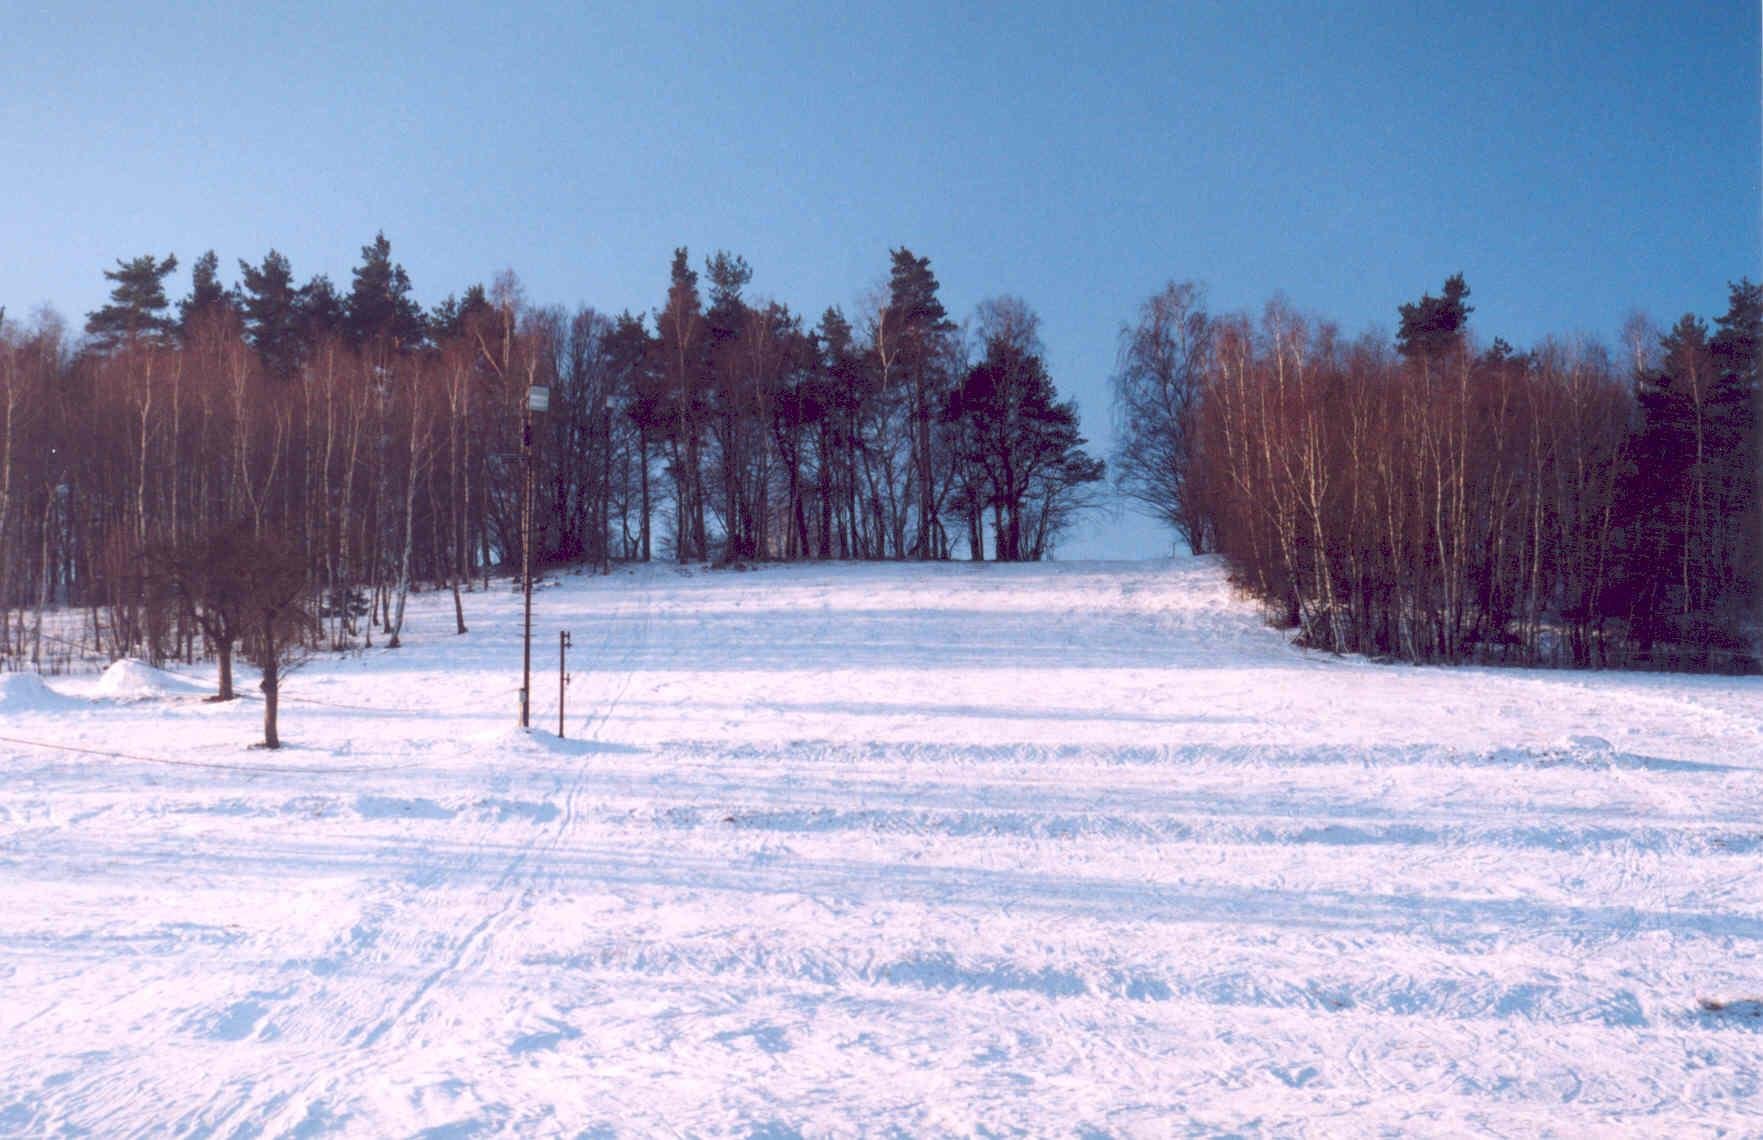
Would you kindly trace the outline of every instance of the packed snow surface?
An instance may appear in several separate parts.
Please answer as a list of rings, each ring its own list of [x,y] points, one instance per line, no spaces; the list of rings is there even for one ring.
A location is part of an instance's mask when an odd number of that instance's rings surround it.
[[[105,700],[107,680],[4,681],[0,731],[0,1132],[278,1136],[1009,1134],[1548,1135],[1763,1133],[1763,686],[1758,680],[1382,666],[1295,650],[1230,591],[1209,559],[1130,565],[812,567],[712,573],[659,567],[579,578],[536,596],[534,732],[514,732],[520,609],[505,584],[465,597],[471,633],[456,637],[446,594],[415,597],[402,649],[317,659],[286,682],[280,752],[254,751],[262,704]],[[566,739],[556,739],[557,630],[574,632]]]

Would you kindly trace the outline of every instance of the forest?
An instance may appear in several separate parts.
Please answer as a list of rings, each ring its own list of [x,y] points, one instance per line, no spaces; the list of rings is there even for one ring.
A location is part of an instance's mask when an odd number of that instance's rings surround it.
[[[829,307],[812,327],[783,304],[750,297],[748,262],[721,250],[694,267],[685,249],[675,250],[658,306],[645,314],[532,305],[512,272],[423,310],[383,233],[365,247],[346,290],[321,275],[301,281],[280,251],[242,262],[230,287],[213,251],[194,262],[186,297],[167,296],[176,255],[131,257],[104,271],[111,297],[74,333],[50,310],[23,323],[0,316],[0,664],[51,669],[78,650],[159,661],[218,654],[227,692],[234,643],[273,663],[276,647],[398,645],[409,591],[432,586],[452,590],[458,631],[468,629],[463,595],[530,558],[535,566],[660,559],[738,564],[761,559],[1043,559],[1080,513],[1100,503],[1104,464],[1086,450],[1074,403],[1060,400],[1045,364],[1035,312],[1014,296],[986,301],[960,326],[946,313],[929,259],[894,249],[886,283],[856,315]],[[43,613],[78,613],[78,635],[44,629]],[[544,389],[544,411],[528,411],[534,389]]]
[[[423,309],[383,233],[364,248],[346,291],[321,275],[300,282],[281,252],[242,262],[230,287],[213,251],[196,260],[186,297],[167,297],[176,256],[140,255],[103,272],[111,295],[75,335],[53,311],[0,323],[0,664],[52,670],[79,651],[160,661],[218,655],[227,692],[235,644],[262,664],[298,647],[397,646],[412,589],[450,589],[458,632],[468,629],[464,596],[514,567],[666,560],[723,564],[814,559],[1044,559],[1081,514],[1104,504],[1104,470],[1049,376],[1035,312],[1011,295],[984,301],[965,324],[950,319],[928,259],[896,248],[885,281],[854,316],[829,307],[811,327],[785,305],[751,296],[748,262],[721,250],[700,263],[676,249],[654,310],[609,313],[532,305],[512,272]],[[1635,314],[1615,349],[1584,337],[1548,338],[1527,351],[1473,334],[1468,285],[1459,274],[1400,309],[1398,333],[1351,336],[1277,298],[1256,315],[1210,313],[1198,285],[1171,282],[1124,327],[1115,374],[1114,485],[1199,553],[1223,556],[1235,581],[1311,648],[1417,662],[1756,672],[1763,654],[1758,350],[1763,288],[1742,280],[1712,324],[1692,314],[1663,330]],[[44,612],[79,613],[78,634],[44,629]]]
[[[1395,342],[1374,333],[1352,338],[1276,299],[1258,316],[1209,313],[1200,287],[1174,282],[1147,300],[1123,334],[1114,388],[1122,431],[1113,472],[1125,492],[1179,533],[1194,551],[1221,554],[1235,579],[1308,646],[1408,661],[1756,672],[1763,657],[1763,504],[1759,497],[1759,332],[1763,330],[1763,288],[1747,280],[1729,286],[1729,308],[1710,324],[1691,313],[1663,331],[1641,315],[1630,317],[1617,350],[1583,337],[1549,338],[1527,351],[1472,336],[1468,285],[1460,274],[1401,309]]]

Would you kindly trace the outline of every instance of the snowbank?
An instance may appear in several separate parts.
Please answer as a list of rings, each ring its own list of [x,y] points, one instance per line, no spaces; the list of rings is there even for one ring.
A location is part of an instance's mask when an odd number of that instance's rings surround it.
[[[122,700],[141,700],[202,694],[206,691],[196,683],[154,667],[137,659],[124,658],[113,663],[105,670],[95,690],[99,696]]]
[[[74,703],[72,699],[51,689],[36,672],[0,675],[0,712],[11,713],[58,710]]]

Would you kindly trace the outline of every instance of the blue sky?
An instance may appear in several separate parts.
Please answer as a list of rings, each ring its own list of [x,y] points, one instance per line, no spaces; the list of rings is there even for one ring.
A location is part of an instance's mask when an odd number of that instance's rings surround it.
[[[48,301],[78,323],[106,294],[100,272],[119,256],[175,251],[185,267],[212,246],[228,268],[279,247],[301,277],[321,271],[344,283],[362,245],[383,227],[426,304],[512,266],[535,301],[649,310],[661,301],[672,247],[740,252],[756,269],[752,289],[813,316],[830,303],[851,310],[885,275],[891,245],[929,256],[958,318],[989,294],[1017,293],[1038,309],[1055,382],[1079,399],[1088,433],[1105,449],[1110,433],[1107,386],[1120,325],[1166,279],[1202,280],[1217,309],[1256,308],[1275,292],[1352,330],[1393,327],[1396,306],[1464,271],[1480,334],[1526,345],[1553,331],[1612,336],[1628,311],[1719,313],[1728,279],[1760,275],[1759,11],[1757,4],[1193,4],[556,5],[502,12],[445,3],[357,6],[60,5],[10,15],[0,39],[0,301],[15,318]],[[1154,527],[1128,520],[1095,527],[1066,554],[1154,554],[1165,542]]]

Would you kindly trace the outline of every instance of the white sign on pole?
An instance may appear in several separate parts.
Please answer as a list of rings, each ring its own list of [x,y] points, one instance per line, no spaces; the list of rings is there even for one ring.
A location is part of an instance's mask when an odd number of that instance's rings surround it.
[[[548,411],[549,401],[549,387],[533,385],[529,388],[528,399],[529,410],[542,413]]]

